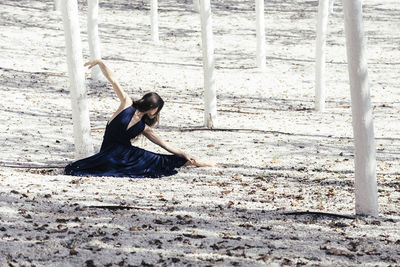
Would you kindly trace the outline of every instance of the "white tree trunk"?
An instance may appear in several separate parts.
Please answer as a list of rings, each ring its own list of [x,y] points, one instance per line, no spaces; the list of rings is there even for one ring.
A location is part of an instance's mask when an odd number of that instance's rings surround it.
[[[329,13],[333,13],[334,9],[334,6],[335,0],[329,0]]]
[[[199,12],[200,10],[200,5],[199,1],[201,0],[193,0],[193,7],[194,11]]]
[[[211,9],[210,0],[200,0],[200,11],[201,27],[203,58],[204,82],[204,108],[205,112],[204,116],[205,120],[205,126],[208,128],[214,128],[216,121],[217,114],[216,99],[215,76],[215,63],[214,54],[213,37],[212,28]]]
[[[376,171],[375,143],[374,139],[373,118],[371,107],[370,94],[368,84],[368,75],[365,48],[365,43],[362,18],[362,6],[360,0],[343,0],[343,4],[348,65],[352,108],[354,140],[355,144],[355,204],[356,214],[363,215],[378,216],[378,210]]]
[[[88,0],[87,26],[88,35],[88,39],[90,54],[90,59],[101,59],[101,55],[100,40],[98,32],[98,16],[99,0]],[[104,80],[100,69],[97,65],[91,69],[91,75],[92,79],[96,81],[100,80]]]
[[[257,44],[256,55],[257,67],[264,71],[266,63],[265,38],[265,28],[264,7],[264,0],[256,0],[255,10],[256,12],[256,32]]]
[[[89,113],[86,94],[85,81],[81,45],[77,0],[62,0],[61,8],[66,44],[66,49],[70,86],[70,90],[72,109],[73,128],[75,148],[75,158],[78,159],[89,156],[93,153],[93,147],[91,142]]]
[[[60,11],[60,7],[61,3],[62,0],[54,0],[54,5],[53,10],[56,11]]]
[[[318,111],[324,111],[325,109],[326,88],[325,87],[325,62],[326,34],[328,21],[329,7],[329,0],[319,0],[317,23],[316,49],[316,57],[315,80],[315,109]]]
[[[152,41],[157,44],[158,42],[159,44],[159,36],[158,17],[158,0],[151,0],[151,33]]]

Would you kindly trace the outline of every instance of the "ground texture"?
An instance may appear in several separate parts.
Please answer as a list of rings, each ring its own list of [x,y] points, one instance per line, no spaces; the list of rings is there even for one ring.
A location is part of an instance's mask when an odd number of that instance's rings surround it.
[[[266,1],[267,69],[262,73],[255,68],[255,44],[254,1],[212,1],[218,100],[218,120],[214,131],[203,129],[202,62],[199,15],[193,11],[191,1],[159,0],[160,45],[153,45],[149,33],[149,7],[146,1],[101,1],[99,24],[103,59],[115,72],[126,91],[136,98],[149,91],[157,91],[167,101],[157,131],[162,138],[197,158],[223,164],[222,168],[184,168],[175,176],[158,179],[83,178],[64,176],[60,167],[74,160],[71,111],[61,14],[53,11],[53,1],[24,1],[0,0],[0,156],[0,266],[7,266],[251,266],[274,265],[357,266],[400,266],[400,123],[399,85],[400,61],[399,49],[400,7],[395,0],[364,0],[364,17],[377,152],[377,178],[379,193],[379,218],[354,217],[354,157],[342,6],[338,2],[330,16],[327,52],[327,110],[322,113],[314,112],[314,54],[317,1]],[[106,122],[119,104],[109,84],[92,81],[86,72],[93,140],[96,151],[100,146]],[[89,59],[86,30],[86,1],[79,1],[84,58]],[[134,144],[154,151],[161,151],[142,138]],[[23,166],[41,166],[45,168],[23,168]]]

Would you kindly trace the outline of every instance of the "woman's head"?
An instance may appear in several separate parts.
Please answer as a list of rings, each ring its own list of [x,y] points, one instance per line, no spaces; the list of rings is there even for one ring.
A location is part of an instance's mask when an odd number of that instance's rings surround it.
[[[136,101],[133,101],[133,106],[141,112],[145,113],[144,117],[144,121],[147,125],[152,126],[156,124],[159,120],[159,114],[162,108],[163,108],[164,103],[163,99],[156,93],[152,92],[146,94],[140,99]]]

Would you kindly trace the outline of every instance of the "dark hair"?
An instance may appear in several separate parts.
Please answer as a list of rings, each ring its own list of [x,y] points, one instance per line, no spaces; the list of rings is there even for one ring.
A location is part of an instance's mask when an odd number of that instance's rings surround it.
[[[133,100],[133,102],[132,106],[134,107],[141,112],[145,112],[155,108],[158,108],[154,118],[151,119],[146,113],[143,117],[144,121],[148,126],[154,126],[159,120],[160,112],[163,107],[164,103],[163,99],[156,93],[155,92],[152,92],[145,94],[141,99],[137,100]]]

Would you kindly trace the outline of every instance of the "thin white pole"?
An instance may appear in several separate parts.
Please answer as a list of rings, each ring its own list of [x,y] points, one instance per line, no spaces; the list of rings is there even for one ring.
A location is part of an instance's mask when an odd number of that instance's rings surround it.
[[[214,128],[216,122],[217,116],[216,96],[215,75],[215,63],[214,54],[213,35],[212,28],[211,9],[210,0],[200,0],[200,9],[201,29],[202,41],[203,59],[204,81],[204,108],[205,112],[204,116],[205,120],[205,126],[208,128]]]
[[[316,56],[315,79],[315,109],[321,112],[325,110],[325,100],[326,96],[325,79],[325,61],[326,35],[328,19],[329,9],[329,0],[319,0],[317,23],[316,49]]]
[[[72,110],[73,127],[75,148],[75,158],[78,159],[89,156],[93,153],[93,149],[90,132],[91,132],[88,106],[86,93],[84,72],[80,34],[77,0],[63,0],[61,3],[61,8],[66,46],[66,51],[69,77],[70,83],[70,91]]]
[[[330,0],[329,3],[329,13],[333,13],[334,10],[334,6],[335,0]]]
[[[62,0],[54,0],[54,4],[53,9],[55,11],[60,11],[60,7],[61,3]]]
[[[255,10],[256,12],[256,32],[257,44],[256,55],[257,67],[261,69],[262,70],[264,70],[266,65],[266,58],[265,37],[265,28],[264,7],[264,0],[256,0]]]
[[[199,0],[193,0],[193,7],[194,11],[199,12],[200,11],[200,7]]]
[[[90,54],[90,59],[101,59],[101,55],[100,40],[98,32],[98,18],[99,4],[99,0],[88,0],[87,26],[88,30],[88,39]],[[103,76],[99,67],[96,66],[91,69],[91,75],[92,79],[97,81],[102,79]]]
[[[159,44],[159,36],[158,17],[158,0],[151,0],[151,33],[152,41],[157,44],[158,42]]]
[[[362,5],[360,0],[343,0],[343,7],[344,13],[346,42],[348,65],[349,77],[351,94],[353,129],[355,148],[355,209],[357,215],[361,215],[378,216],[378,205],[376,173],[376,162],[373,119],[368,81],[368,73],[362,15]]]

